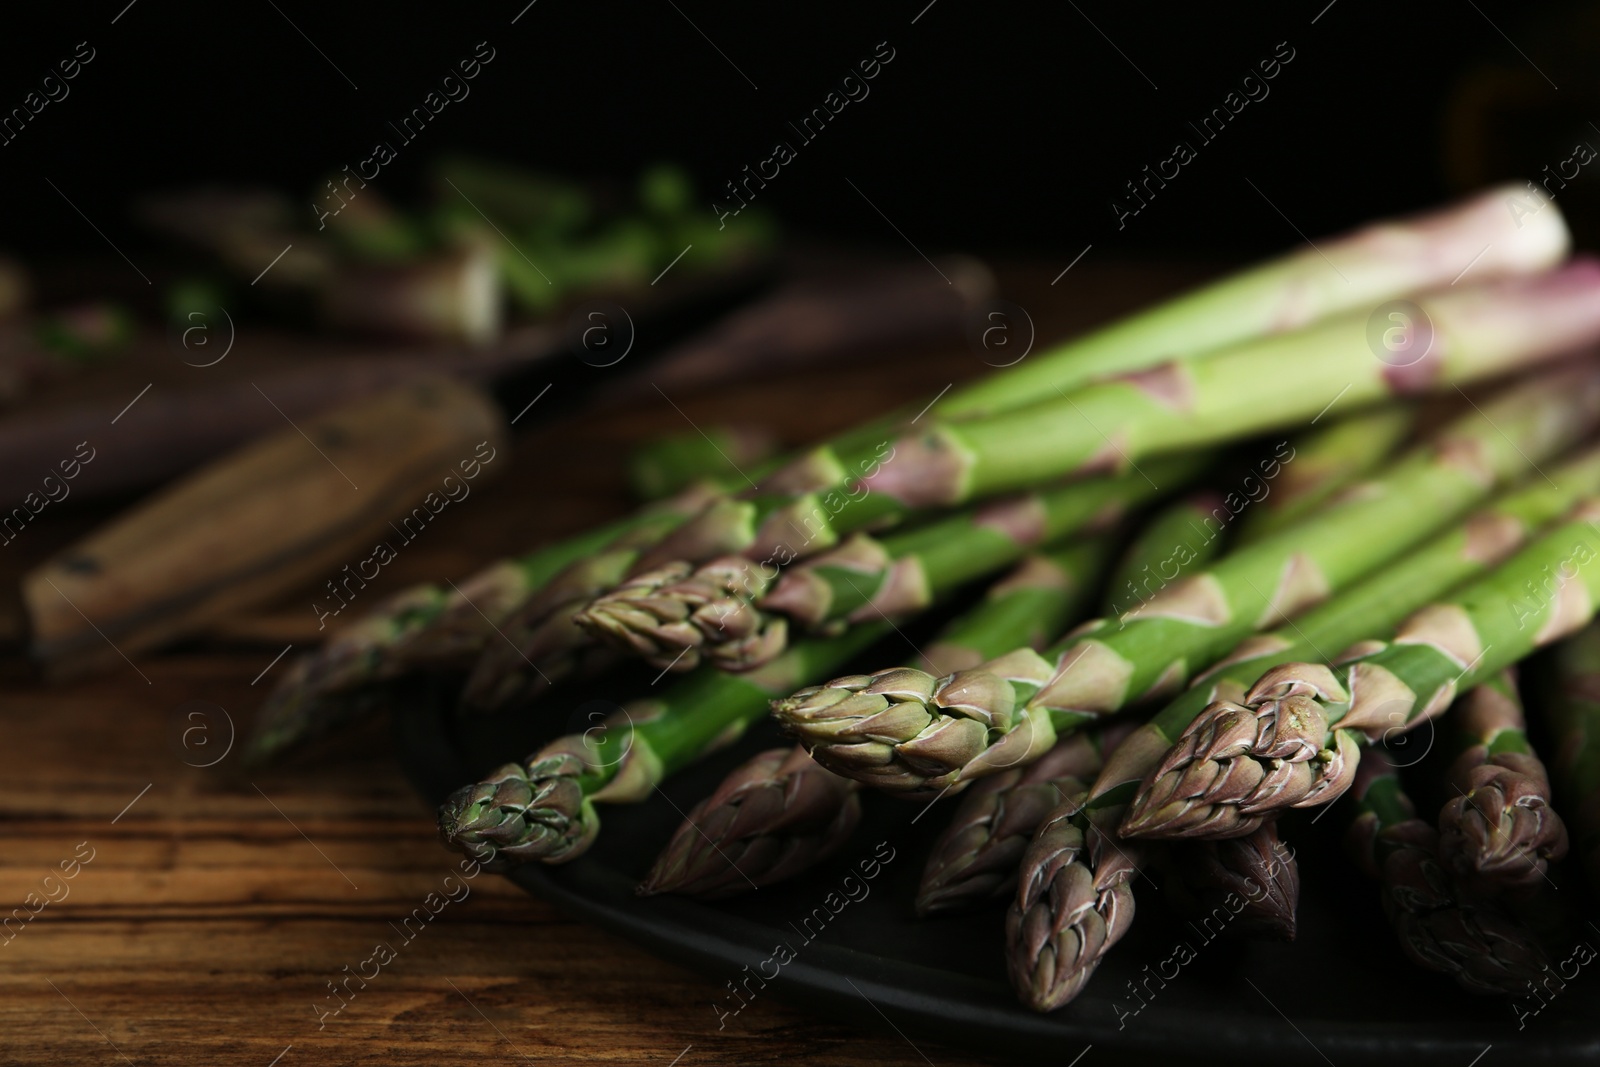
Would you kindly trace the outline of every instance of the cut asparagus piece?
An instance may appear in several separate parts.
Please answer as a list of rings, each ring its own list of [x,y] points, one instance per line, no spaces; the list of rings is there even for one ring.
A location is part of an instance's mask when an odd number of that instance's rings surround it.
[[[1330,802],[1348,788],[1361,755],[1357,739],[1390,739],[1431,721],[1448,707],[1457,692],[1477,685],[1541,647],[1581,628],[1590,620],[1600,588],[1600,566],[1587,566],[1600,552],[1600,537],[1594,524],[1600,505],[1593,500],[1487,575],[1410,615],[1391,640],[1358,643],[1335,662],[1293,662],[1271,667],[1237,701],[1223,700],[1206,707],[1145,779],[1122,826],[1123,837],[1231,837],[1250,832],[1265,819],[1291,807],[1311,807]]]
[[[670,892],[706,898],[731,896],[795,876],[833,853],[849,836],[860,817],[856,783],[821,768],[799,747],[765,751],[734,771],[715,791],[688,814],[638,890],[643,895]],[[936,648],[957,659],[969,655],[980,661],[997,651],[1060,631],[1081,606],[1094,572],[1109,552],[1109,538],[1100,538],[1030,557],[1014,574],[993,586],[983,601],[945,628]]]
[[[1253,630],[1275,624],[1361,578],[1454,519],[1498,482],[1513,479],[1591,430],[1600,411],[1600,371],[1573,368],[1535,380],[1466,415],[1346,500],[1298,526],[1236,550],[1209,569],[1173,584],[1121,620],[1099,620],[1081,627],[1042,656],[1023,649],[961,676],[961,686],[949,691],[934,677],[903,685],[890,713],[876,713],[833,686],[814,687],[774,706],[774,712],[827,767],[894,792],[935,793],[963,785],[992,771],[1023,765],[1051,747],[1060,733],[1109,714],[1136,699],[1149,700],[1178,687],[1192,672],[1220,659]]]
[[[1414,424],[1416,412],[1410,405],[1386,405],[1345,418],[1294,442],[1292,454],[1283,462],[1281,471],[1269,483],[1267,495],[1251,508],[1237,534],[1241,541],[1255,540],[1279,531],[1306,518],[1346,488],[1366,478],[1391,456],[1396,447],[1408,436]]]
[[[1464,988],[1477,993],[1519,995],[1548,968],[1547,958],[1529,932],[1493,901],[1465,895],[1438,861],[1436,829],[1415,815],[1415,808],[1403,790],[1396,768],[1381,750],[1374,750],[1362,763],[1351,791],[1354,813],[1347,839],[1359,865],[1380,882],[1383,906],[1407,956],[1422,967],[1450,975]]]
[[[1444,805],[1438,820],[1440,858],[1458,878],[1471,878],[1492,887],[1530,888],[1547,877],[1548,864],[1566,855],[1568,838],[1564,822],[1554,809],[1547,770],[1528,742],[1524,713],[1514,673],[1507,671],[1478,685],[1459,700],[1452,716],[1455,731],[1467,743],[1450,768],[1449,779],[1455,793]]]
[[[340,263],[330,274],[320,292],[322,316],[333,329],[431,342],[461,342],[478,345],[491,343],[500,333],[502,322],[502,282],[491,252],[481,245],[470,244],[410,262]]]
[[[1552,768],[1571,830],[1577,860],[1582,866],[1592,892],[1600,885],[1600,625],[1588,625],[1561,644],[1554,658],[1556,691],[1546,703],[1546,714],[1555,739]]]

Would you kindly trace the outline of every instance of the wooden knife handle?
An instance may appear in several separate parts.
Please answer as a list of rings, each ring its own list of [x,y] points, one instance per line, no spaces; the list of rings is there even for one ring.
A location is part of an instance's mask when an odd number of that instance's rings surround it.
[[[505,417],[480,390],[440,377],[411,383],[299,422],[242,448],[174,483],[23,577],[22,593],[31,625],[33,654],[57,677],[103,666],[180,637],[307,583],[336,581],[356,614],[362,611],[360,588],[381,570],[379,542],[399,555],[436,514],[454,507],[507,465]],[[344,602],[325,591],[324,607],[337,609]]]

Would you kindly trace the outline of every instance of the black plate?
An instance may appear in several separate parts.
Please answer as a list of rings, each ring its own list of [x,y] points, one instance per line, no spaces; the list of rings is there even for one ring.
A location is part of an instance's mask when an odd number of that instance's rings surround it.
[[[1004,977],[1000,909],[960,918],[919,922],[909,907],[928,844],[948,814],[948,800],[918,818],[923,806],[871,796],[859,833],[837,858],[796,882],[710,905],[673,897],[636,898],[632,890],[685,813],[738,762],[781,741],[765,724],[736,745],[671,780],[644,804],[602,807],[603,832],[588,855],[566,866],[524,868],[510,876],[527,891],[709,976],[722,992],[705,1003],[706,1026],[739,1027],[738,1005],[774,995],[882,1030],[890,1023],[912,1042],[935,1039],[1000,1057],[1047,1061],[1065,1067],[1089,1044],[1098,1049],[1088,1064],[1158,1062],[1182,1054],[1186,1066],[1205,1062],[1384,1063],[1462,1067],[1600,1061],[1600,1023],[1593,1018],[1594,982],[1586,967],[1540,1011],[1520,1021],[1510,1002],[1467,995],[1441,977],[1418,970],[1399,953],[1369,885],[1354,875],[1325,827],[1291,826],[1284,833],[1299,855],[1304,889],[1298,941],[1291,945],[1246,942],[1174,920],[1147,879],[1138,884],[1139,920],[1076,1002],[1048,1016],[1018,1006]],[[414,784],[433,802],[497,764],[521,757],[582,711],[542,708],[535,715],[461,721],[446,710],[448,687],[412,689],[398,699],[397,745]],[[866,881],[859,866],[876,855],[890,858]],[[1188,945],[1194,958],[1179,967],[1180,945]],[[1600,933],[1588,927],[1589,944],[1600,947]],[[1530,995],[1520,1006],[1531,1011],[1541,1004]]]

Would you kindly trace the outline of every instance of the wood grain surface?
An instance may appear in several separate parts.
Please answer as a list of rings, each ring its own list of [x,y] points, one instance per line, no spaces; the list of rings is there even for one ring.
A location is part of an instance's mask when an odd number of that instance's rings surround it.
[[[0,1059],[7,1064],[430,1064],[505,1062],[724,1065],[775,1063],[961,1065],[988,1061],[936,1044],[887,1020],[873,1031],[835,1023],[784,1004],[780,990],[718,1031],[712,981],[562,915],[494,876],[482,876],[372,980],[335,1016],[319,1018],[334,983],[359,967],[379,941],[399,942],[391,923],[413,910],[454,867],[434,838],[432,814],[400,776],[385,725],[378,722],[272,770],[247,771],[229,749],[283,665],[273,645],[210,642],[126,662],[93,679],[54,685],[38,681],[13,657],[0,672],[0,916],[33,916],[0,926]],[[515,441],[510,474],[444,513],[362,594],[372,602],[412,581],[463,577],[487,560],[611,517],[626,507],[623,462],[634,441],[757,413],[792,443],[914,400],[986,369],[970,350],[940,352],[897,353],[824,375],[797,376],[640,403],[597,420],[572,411]],[[1043,341],[1134,306],[1200,272],[1083,265],[1052,289],[1060,263],[1002,271],[1003,294],[1030,310]],[[0,551],[0,579],[9,592],[24,569],[113,513],[110,508],[62,506]],[[315,583],[278,610],[307,612]],[[1083,1067],[1115,1061],[1096,1049]]]

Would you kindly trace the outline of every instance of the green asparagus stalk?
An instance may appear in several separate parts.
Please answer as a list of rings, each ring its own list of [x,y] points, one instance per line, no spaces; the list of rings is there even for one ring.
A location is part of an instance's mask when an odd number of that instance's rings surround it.
[[[992,502],[880,539],[859,533],[837,549],[787,568],[773,578],[741,557],[724,557],[688,573],[672,566],[636,576],[589,604],[573,621],[598,638],[636,654],[660,669],[683,671],[708,661],[727,671],[749,670],[766,662],[785,647],[791,624],[812,632],[879,618],[895,619],[924,609],[937,594],[1017,561],[1030,547],[1117,519],[1124,509],[1160,491],[1159,486],[1192,476],[1199,460],[1180,456],[1146,472],[1067,485]]]
[[[1518,226],[1505,209],[1506,198],[1516,186],[1504,186],[1415,219],[1383,221],[1342,237],[1285,255],[1227,277],[1036,356],[945,401],[936,409],[942,418],[991,414],[1010,406],[1018,392],[1045,397],[1055,389],[1068,390],[1095,379],[1234,344],[1250,338],[1297,329],[1319,319],[1357,308],[1365,311],[1389,299],[1447,286],[1480,254],[1472,273],[1481,279],[1547,270],[1563,258],[1569,241],[1564,223],[1546,209]]]
[[[1122,826],[1123,837],[1228,837],[1250,832],[1265,819],[1291,807],[1311,807],[1332,801],[1348,787],[1361,756],[1358,740],[1390,739],[1431,721],[1448,707],[1457,691],[1475,687],[1532,652],[1584,626],[1592,615],[1600,584],[1600,566],[1590,566],[1600,546],[1595,524],[1600,508],[1592,502],[1487,575],[1409,616],[1389,642],[1367,641],[1347,651],[1337,662],[1292,662],[1267,669],[1238,701],[1221,700],[1205,708],[1144,780]]]
[[[738,738],[762,713],[768,699],[805,679],[834,669],[893,630],[888,623],[880,622],[851,628],[839,636],[802,641],[764,667],[738,676],[707,669],[683,677],[657,697],[632,702],[605,723],[605,728],[556,739],[521,763],[507,763],[479,783],[463,787],[444,801],[438,819],[445,846],[481,861],[489,870],[504,870],[528,862],[565,863],[588,851],[600,828],[595,802],[625,803],[645,800],[663,778]]]
[[[1443,868],[1438,857],[1438,835],[1432,826],[1416,816],[1414,806],[1404,792],[1394,765],[1381,750],[1375,750],[1362,763],[1351,791],[1355,813],[1347,838],[1359,865],[1380,882],[1384,908],[1407,956],[1422,967],[1450,975],[1464,988],[1477,993],[1512,995],[1522,994],[1549,964],[1534,938],[1511,915],[1490,900],[1466,895]]]
[[[613,590],[631,574],[648,573],[663,559],[714,560],[718,565],[701,578],[705,584],[721,580],[740,589],[747,580],[758,580],[756,567],[771,568],[785,542],[763,542],[754,525],[754,504],[720,495],[650,548],[628,554],[582,561],[575,566],[570,585],[574,597],[554,608],[548,599],[521,605],[506,618],[501,629],[505,641],[487,644],[472,668],[460,701],[464,711],[495,711],[532,699],[551,681],[551,664],[566,664],[593,643],[587,632],[573,623],[571,618],[593,599]],[[830,544],[832,535],[825,527],[815,533]],[[689,568],[679,563],[673,573],[681,576]],[[748,554],[744,560],[727,554],[743,550]],[[796,519],[802,512],[789,510],[781,513]]]
[[[991,771],[1025,764],[1047,750],[1061,733],[1114,712],[1134,700],[1151,700],[1181,685],[1191,672],[1218,660],[1251,631],[1280,622],[1376,569],[1452,520],[1492,488],[1571,444],[1593,426],[1600,407],[1600,374],[1585,368],[1547,375],[1469,413],[1365,487],[1301,525],[1240,548],[1209,569],[1174,583],[1118,620],[1099,620],[1080,628],[1042,656],[1023,649],[963,675],[958,687],[926,675],[915,686],[899,672],[900,692],[891,700],[858,700],[837,686],[812,687],[774,706],[774,713],[829,768],[892,791],[918,794],[957,789]]]
[[[1025,558],[1009,575],[990,586],[982,600],[948,626],[918,655],[921,668],[944,675],[975,666],[1015,646],[1041,647],[1066,628],[1093,590],[1110,552],[1110,535],[1077,539],[1061,547],[1040,551]]]
[[[1146,524],[1117,565],[1108,583],[1104,615],[1120,616],[1157,592],[1163,586],[1207,565],[1222,553],[1225,542],[1219,535],[1223,522],[1216,517],[1219,511],[1224,517],[1231,515],[1218,492],[1205,489],[1162,510]]]
[[[1577,856],[1592,887],[1600,885],[1600,625],[1587,626],[1562,643],[1556,651],[1554,667],[1559,687],[1552,700],[1547,702],[1547,716],[1555,738],[1553,770],[1572,832]]]
[[[1551,471],[1551,480],[1536,477],[1525,487],[1513,490],[1466,520],[1287,625],[1244,642],[1153,717],[1119,751],[1091,790],[1091,804],[1106,796],[1116,803],[1127,803],[1137,786],[1189,725],[1213,702],[1240,699],[1262,673],[1274,666],[1322,656],[1321,650],[1344,650],[1359,641],[1386,638],[1405,616],[1449,592],[1452,588],[1479,577],[1527,543],[1542,527],[1563,517],[1586,500],[1600,496],[1600,449],[1588,449]]]
[[[1577,260],[1549,274],[1422,296],[1420,313],[1432,327],[1416,323],[1415,351],[1406,352],[1404,366],[1376,357],[1368,338],[1369,317],[1364,311],[1331,318],[1297,332],[1266,337],[1197,359],[1174,361],[1121,379],[1102,382],[989,419],[929,427],[895,442],[893,456],[860,480],[870,502],[880,494],[908,508],[952,505],[1070,474],[1118,468],[1152,455],[1245,436],[1308,421],[1336,400],[1358,405],[1430,389],[1447,388],[1521,369],[1600,340],[1600,262]]]
[[[1438,820],[1440,859],[1460,878],[1472,879],[1497,888],[1528,888],[1547,878],[1548,864],[1566,854],[1569,838],[1563,821],[1554,809],[1547,770],[1529,743],[1522,704],[1514,674],[1508,671],[1477,686],[1460,699],[1452,715],[1456,732],[1468,743],[1451,766],[1449,778],[1456,794],[1445,803]]]
[[[1348,486],[1368,477],[1410,433],[1417,413],[1408,405],[1383,406],[1342,419],[1295,442],[1294,458],[1270,485],[1267,496],[1253,506],[1236,533],[1241,541],[1254,540],[1275,533],[1306,518]]]
[[[671,892],[705,898],[728,897],[790,878],[832,854],[850,836],[860,816],[856,782],[839,777],[814,763],[801,747],[764,751],[730,774],[715,792],[691,811],[638,889],[642,895]],[[1085,598],[1093,572],[1108,555],[1109,539],[1098,538],[1029,557],[1010,577],[993,585],[984,600],[944,629],[937,647],[981,660],[1016,643],[1049,639],[1039,634],[1062,630]]]
[[[425,583],[399,592],[338,634],[320,649],[293,660],[259,712],[246,755],[261,762],[331,732],[380,705],[369,689],[418,665],[458,666],[462,655],[471,656],[495,636],[495,627],[513,607],[609,546],[646,542],[700,510],[705,496],[693,490],[628,518],[536,550],[516,560],[496,562],[452,590]],[[407,649],[425,633],[423,647],[408,654]]]
[[[771,433],[755,425],[709,426],[705,432],[671,436],[648,442],[634,453],[629,464],[629,480],[637,497],[647,501],[664,498],[702,481],[710,480],[723,485],[732,485],[743,470],[755,468],[753,476],[758,478],[763,473],[757,465],[764,464],[776,455],[777,443]]]

